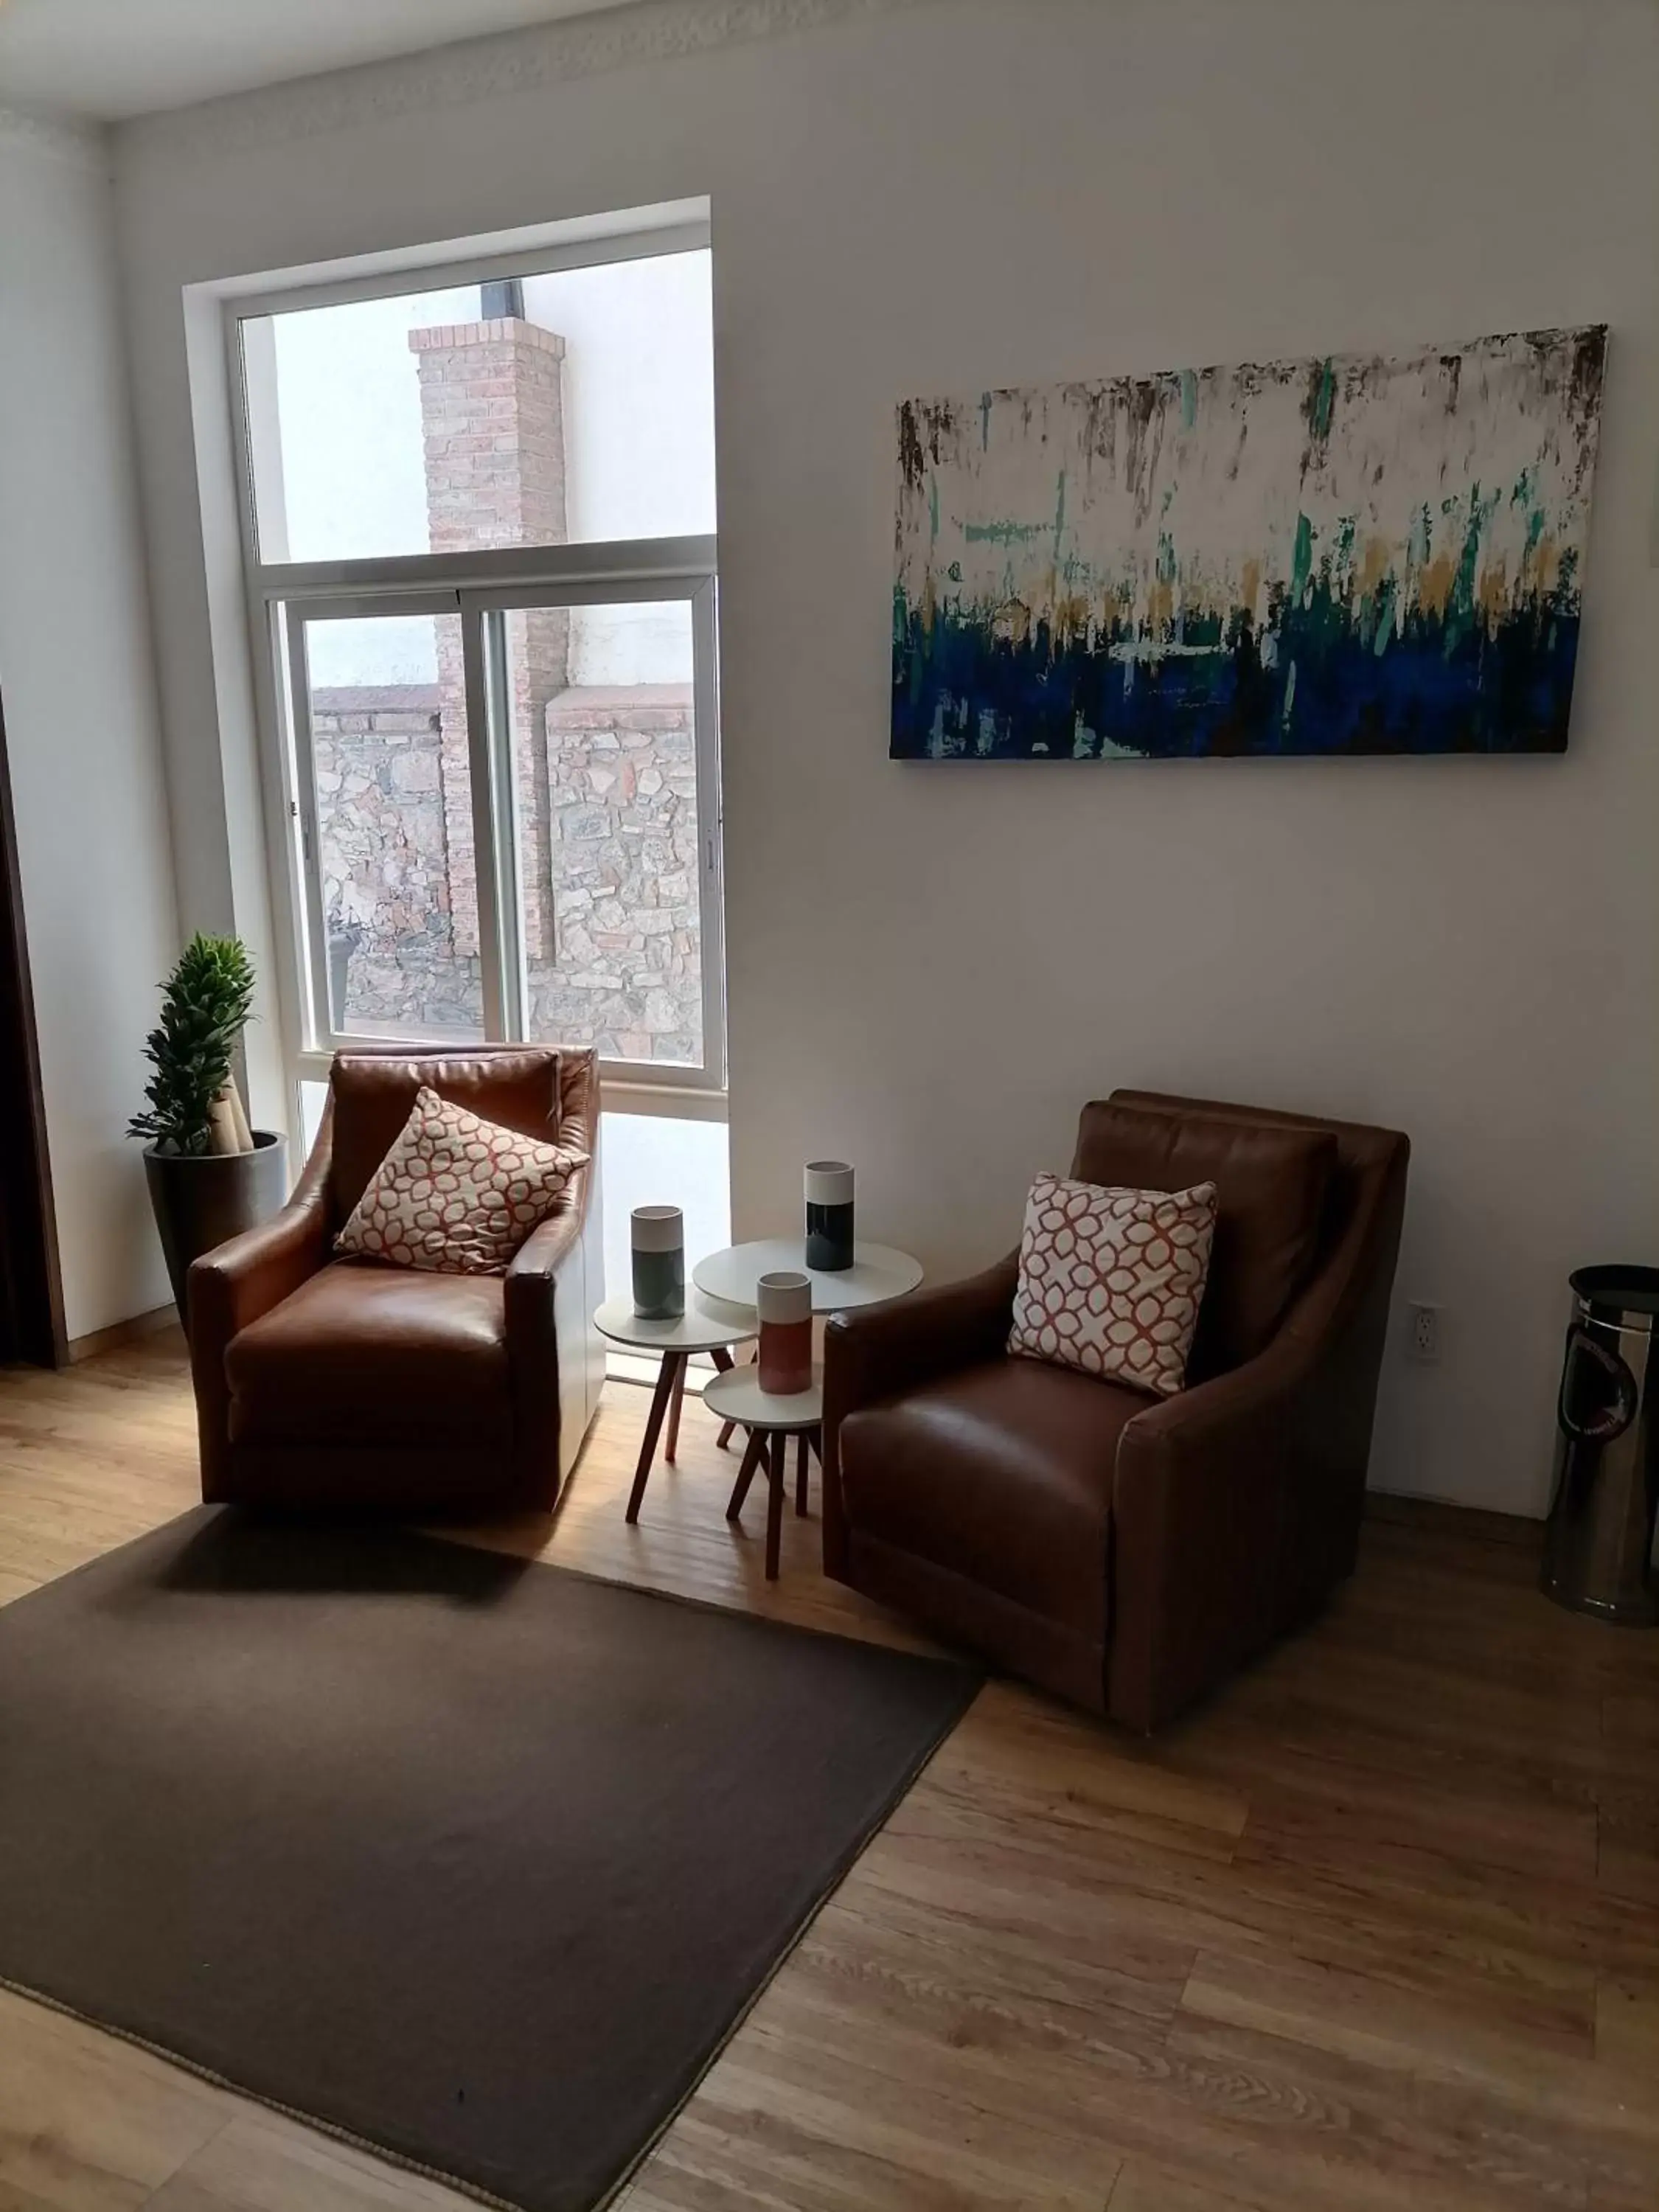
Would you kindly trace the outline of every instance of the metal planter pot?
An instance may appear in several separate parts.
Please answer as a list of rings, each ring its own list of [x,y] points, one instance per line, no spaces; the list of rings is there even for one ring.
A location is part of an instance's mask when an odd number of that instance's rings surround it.
[[[242,1154],[165,1154],[150,1146],[143,1158],[150,1200],[180,1321],[188,1330],[187,1281],[191,1261],[280,1210],[288,1194],[287,1138],[277,1132],[253,1131],[254,1151]]]

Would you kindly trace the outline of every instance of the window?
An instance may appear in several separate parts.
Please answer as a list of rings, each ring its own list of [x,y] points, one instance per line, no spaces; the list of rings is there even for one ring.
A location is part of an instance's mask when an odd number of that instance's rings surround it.
[[[598,1048],[607,1079],[717,1092],[724,1086],[710,267],[703,238],[676,232],[565,249],[562,263],[437,272],[418,291],[373,283],[236,302],[231,327],[240,392],[250,584],[282,836],[276,859],[291,924],[291,1056],[295,1079],[320,1076],[330,1052],[356,1037],[425,1042],[537,1041]]]

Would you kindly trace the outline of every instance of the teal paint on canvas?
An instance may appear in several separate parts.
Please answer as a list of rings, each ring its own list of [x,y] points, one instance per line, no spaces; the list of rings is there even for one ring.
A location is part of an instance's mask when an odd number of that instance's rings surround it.
[[[913,401],[902,408],[891,748],[895,757],[1132,758],[1222,754],[1560,750],[1567,740],[1607,336],[1594,327],[1503,336],[1398,356],[1340,356],[978,394],[972,401]]]

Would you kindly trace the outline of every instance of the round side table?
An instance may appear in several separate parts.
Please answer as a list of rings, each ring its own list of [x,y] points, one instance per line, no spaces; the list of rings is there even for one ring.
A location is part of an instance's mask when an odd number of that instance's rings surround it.
[[[727,1511],[728,1521],[738,1519],[755,1474],[763,1468],[769,1480],[765,1571],[768,1580],[777,1580],[787,1447],[790,1436],[797,1437],[796,1511],[805,1513],[809,1449],[821,1459],[820,1435],[823,1413],[822,1370],[815,1369],[811,1388],[804,1392],[779,1396],[762,1390],[753,1365],[721,1372],[704,1390],[705,1405],[720,1419],[737,1423],[749,1431],[749,1441]]]
[[[693,1271],[694,1285],[703,1296],[723,1304],[753,1309],[757,1277],[763,1273],[788,1271],[805,1273],[811,1281],[814,1314],[828,1314],[869,1305],[901,1296],[919,1285],[925,1273],[919,1260],[894,1248],[861,1243],[855,1244],[854,1263],[849,1269],[830,1272],[805,1267],[804,1238],[776,1238],[726,1248],[699,1261]]]
[[[729,1312],[719,1316],[695,1299],[683,1316],[671,1319],[651,1320],[635,1315],[630,1297],[608,1299],[594,1315],[594,1327],[610,1340],[635,1350],[660,1352],[661,1362],[626,1512],[627,1522],[636,1522],[665,1420],[668,1421],[664,1455],[669,1464],[674,1463],[688,1362],[692,1353],[708,1352],[722,1376],[733,1369],[729,1347],[753,1339],[757,1325]]]

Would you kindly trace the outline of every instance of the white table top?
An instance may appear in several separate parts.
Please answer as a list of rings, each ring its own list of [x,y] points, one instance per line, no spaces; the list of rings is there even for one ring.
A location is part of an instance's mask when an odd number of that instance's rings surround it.
[[[694,1352],[716,1350],[750,1340],[757,1334],[754,1316],[730,1308],[717,1312],[696,1297],[688,1299],[685,1315],[671,1319],[650,1319],[635,1316],[631,1297],[608,1299],[593,1316],[594,1324],[601,1334],[616,1342],[642,1350]]]
[[[918,1286],[924,1274],[921,1262],[896,1249],[860,1242],[855,1245],[854,1265],[845,1271],[825,1272],[805,1267],[805,1237],[761,1240],[725,1249],[698,1261],[692,1273],[695,1287],[707,1297],[731,1305],[753,1309],[757,1277],[765,1273],[791,1271],[806,1273],[811,1282],[813,1312],[825,1314],[860,1308],[896,1297]]]
[[[823,1416],[822,1367],[814,1367],[811,1388],[804,1392],[779,1396],[760,1389],[756,1364],[738,1366],[707,1382],[703,1391],[704,1407],[719,1419],[769,1431],[791,1431],[819,1425]]]

